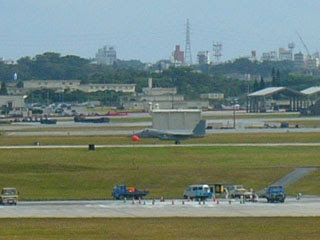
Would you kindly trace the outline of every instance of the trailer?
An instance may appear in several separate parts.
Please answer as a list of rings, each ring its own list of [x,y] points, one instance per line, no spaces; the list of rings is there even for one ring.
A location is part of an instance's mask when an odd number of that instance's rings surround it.
[[[55,119],[51,119],[45,118],[47,119],[41,119],[40,122],[42,124],[56,124],[57,122],[57,120]]]
[[[141,191],[134,187],[128,187],[125,185],[117,185],[115,186],[114,187],[112,193],[113,198],[118,200],[127,199],[141,199],[145,197],[145,196],[149,194],[149,191],[144,191],[146,190]]]

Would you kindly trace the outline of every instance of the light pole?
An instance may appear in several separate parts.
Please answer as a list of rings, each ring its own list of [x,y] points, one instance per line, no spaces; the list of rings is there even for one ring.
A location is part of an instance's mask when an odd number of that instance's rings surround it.
[[[236,104],[237,100],[235,98],[233,101],[233,129],[237,128],[236,127]]]

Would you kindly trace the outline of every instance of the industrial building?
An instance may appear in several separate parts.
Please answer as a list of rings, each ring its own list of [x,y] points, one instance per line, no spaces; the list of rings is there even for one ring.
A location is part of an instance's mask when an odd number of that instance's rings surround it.
[[[276,61],[278,60],[277,53],[276,51],[269,51],[271,52],[266,52],[262,53],[261,61]]]
[[[298,70],[301,69],[303,69],[305,67],[304,54],[300,52],[295,54],[294,55],[294,68]]]
[[[208,109],[209,105],[209,100],[187,101],[185,100],[183,95],[179,95],[176,88],[154,88],[152,82],[151,77],[148,81],[148,87],[142,89],[142,93],[135,96],[125,96],[121,98],[121,105],[126,109],[130,109],[143,110],[148,111],[150,106],[158,106],[162,109]]]
[[[189,129],[191,130],[195,128],[195,127],[201,119],[201,110],[193,109],[154,109],[151,111],[152,119],[152,128],[164,130],[184,130]]]
[[[184,64],[185,61],[184,56],[184,52],[180,50],[180,45],[176,45],[175,50],[172,55],[173,57],[173,62],[176,63]]]
[[[210,64],[210,58],[209,51],[199,51],[197,55],[198,59],[198,63],[201,65],[208,64]]]
[[[282,48],[279,48],[279,60],[282,61],[286,60],[287,61],[292,61],[293,55],[292,57],[292,52],[293,51]]]

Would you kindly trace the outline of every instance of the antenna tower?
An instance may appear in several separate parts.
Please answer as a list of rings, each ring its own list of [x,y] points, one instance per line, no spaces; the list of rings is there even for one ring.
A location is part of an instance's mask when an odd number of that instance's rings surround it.
[[[190,33],[190,26],[189,19],[187,19],[186,30],[186,37],[185,54],[185,63],[188,65],[192,65],[192,57],[191,50]]]
[[[213,55],[215,59],[215,62],[218,63],[220,62],[220,59],[222,55],[221,50],[222,52],[222,43],[218,42],[213,42],[213,53],[214,51]]]

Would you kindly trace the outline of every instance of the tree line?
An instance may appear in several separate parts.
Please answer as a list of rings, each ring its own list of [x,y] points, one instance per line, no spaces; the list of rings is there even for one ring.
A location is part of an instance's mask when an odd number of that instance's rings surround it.
[[[136,84],[137,91],[140,92],[142,88],[147,86],[148,78],[153,77],[154,87],[177,87],[179,94],[185,95],[187,99],[193,99],[198,98],[201,93],[219,92],[224,93],[226,97],[244,96],[249,92],[255,91],[268,86],[287,86],[299,90],[308,87],[320,84],[319,78],[313,76],[297,75],[292,75],[293,63],[289,61],[275,62],[253,62],[246,59],[240,59],[217,65],[209,65],[185,67],[172,67],[161,72],[152,72],[147,69],[143,69],[141,62],[137,61],[118,61],[114,65],[109,66],[94,64],[88,59],[73,55],[61,56],[59,53],[48,52],[32,57],[24,57],[19,59],[16,64],[6,64],[0,60],[0,80],[3,82],[10,82],[14,81],[14,73],[18,74],[18,82],[34,79],[42,80],[49,79],[53,80],[72,79],[77,79],[82,81],[82,83],[125,83]],[[247,81],[225,77],[230,73],[250,74],[261,75],[260,81]],[[263,79],[271,77],[271,81],[267,82]]]

